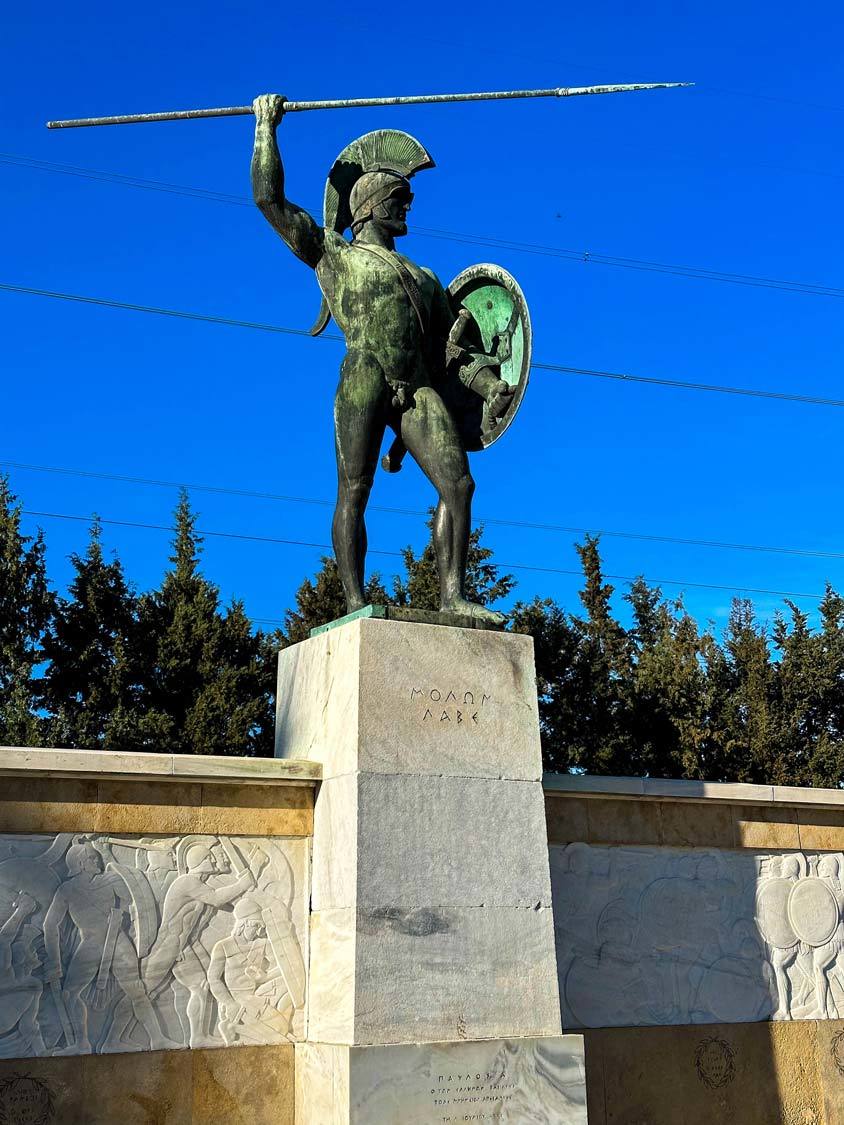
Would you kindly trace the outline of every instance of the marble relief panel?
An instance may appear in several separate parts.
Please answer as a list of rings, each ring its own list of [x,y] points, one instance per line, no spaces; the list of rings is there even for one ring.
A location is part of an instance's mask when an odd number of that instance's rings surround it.
[[[578,843],[550,848],[557,959],[564,1024],[568,1028],[844,1018],[844,855],[836,853],[771,853],[644,847],[607,847]]]
[[[244,1044],[274,1044],[303,1038],[307,920],[307,841],[202,835],[176,837],[62,833],[57,835],[0,835],[0,1059]]]

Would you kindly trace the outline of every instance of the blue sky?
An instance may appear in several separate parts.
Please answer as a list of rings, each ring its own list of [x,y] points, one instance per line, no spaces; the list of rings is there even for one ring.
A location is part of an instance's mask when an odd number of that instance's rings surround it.
[[[251,118],[48,133],[46,119],[246,102],[270,89],[298,99],[661,80],[694,80],[694,89],[579,99],[290,115],[280,129],[291,198],[316,209],[332,159],[350,139],[380,125],[408,129],[432,151],[438,167],[418,176],[411,226],[744,274],[843,287],[841,223],[844,14],[839,4],[716,3],[493,4],[459,11],[444,4],[368,8],[359,16],[347,5],[265,9],[234,4],[17,6],[7,14],[0,54],[1,282],[307,329],[319,304],[316,283],[249,206],[100,182],[9,162],[9,154],[248,198]],[[0,292],[4,354],[0,460],[332,500],[335,487],[330,414],[341,345]],[[844,552],[839,522],[842,410],[535,371],[522,411],[504,441],[473,459],[477,516],[658,535]],[[410,233],[401,249],[448,280],[473,261],[496,260],[519,279],[532,309],[537,361],[593,369],[841,398],[844,298],[665,275]],[[817,593],[828,579],[844,590],[844,560],[707,548],[607,536],[603,548],[607,572],[686,582],[686,604],[699,619],[722,623],[735,586]],[[279,618],[302,578],[318,565],[319,549],[208,538],[205,571],[256,618]],[[171,489],[11,469],[12,484],[29,510],[166,525],[177,497]],[[192,497],[206,529],[328,543],[329,507],[196,492]],[[576,571],[575,534],[493,525],[485,537],[502,562]],[[169,550],[166,533],[107,525],[104,536],[141,589],[158,582]],[[410,462],[397,478],[379,474],[372,504],[422,510],[432,501],[430,488]],[[47,531],[51,573],[60,585],[69,575],[67,555],[87,542],[84,523],[28,517]],[[387,550],[425,542],[420,518],[372,511],[369,544]],[[518,596],[549,595],[575,609],[578,577],[518,569]],[[769,617],[780,598],[757,595],[759,614]],[[372,556],[371,566],[391,574],[392,559]]]

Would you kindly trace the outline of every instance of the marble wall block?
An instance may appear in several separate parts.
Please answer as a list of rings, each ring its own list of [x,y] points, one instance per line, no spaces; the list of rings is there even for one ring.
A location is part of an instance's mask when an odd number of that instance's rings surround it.
[[[305,1044],[297,1048],[297,1125],[445,1125],[468,1122],[484,1122],[502,1125],[587,1125],[583,1040],[579,1035],[556,1037],[355,1048]]]
[[[280,652],[277,699],[276,756],[320,761],[326,779],[356,770],[400,774],[493,777],[540,781],[542,772],[532,638],[523,635],[368,619],[363,618]]]
[[[515,906],[522,907],[551,906],[551,887],[544,852],[546,827],[543,793],[540,784],[479,779],[359,773],[323,782],[315,813],[313,910],[334,909],[358,905],[370,909],[400,907],[405,910],[418,908]]]
[[[324,781],[317,803],[313,859],[312,968],[309,1012],[311,1039],[344,1044],[401,1043],[458,1037],[460,1025],[470,1038],[559,1034],[560,1018],[542,789],[539,783],[466,778],[358,773]]]
[[[55,835],[0,835],[0,1058],[10,1058],[287,1043],[304,1037],[307,950],[308,840],[197,834],[182,837],[62,833]]]
[[[366,1044],[560,1034],[561,1021],[555,967],[552,912],[547,908],[491,908],[367,912],[358,917],[354,1043]]]
[[[769,852],[643,847],[606,847],[577,843],[550,849],[558,969],[564,1027],[594,1027],[705,1024],[800,1019],[844,1018],[844,856],[840,853]]]

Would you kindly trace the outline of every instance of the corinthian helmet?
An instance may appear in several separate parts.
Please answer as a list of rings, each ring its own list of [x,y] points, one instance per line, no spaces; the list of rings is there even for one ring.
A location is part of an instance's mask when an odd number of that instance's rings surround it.
[[[385,201],[398,189],[405,186],[409,189],[409,181],[404,175],[391,169],[380,169],[364,173],[354,184],[349,197],[349,205],[351,213],[351,226],[353,231],[369,219],[378,204]]]

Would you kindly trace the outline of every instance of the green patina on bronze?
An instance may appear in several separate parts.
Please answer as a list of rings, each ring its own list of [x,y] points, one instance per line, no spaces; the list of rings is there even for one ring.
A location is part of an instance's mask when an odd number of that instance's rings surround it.
[[[314,637],[360,619],[384,620],[460,628],[476,628],[489,629],[503,628],[503,624],[488,621],[472,616],[444,611],[439,612],[387,605],[369,604],[340,618],[310,630],[310,637]]]
[[[441,612],[454,621],[500,624],[503,616],[468,600],[464,592],[473,484],[466,452],[486,448],[505,432],[517,410],[527,382],[531,345],[529,313],[517,282],[498,266],[484,264],[463,271],[446,290],[432,271],[397,252],[394,240],[407,233],[406,217],[413,199],[410,178],[435,163],[417,139],[397,130],[379,130],[352,141],[336,159],[326,182],[323,224],[286,198],[276,132],[286,110],[283,97],[265,94],[254,102],[256,128],[251,180],[257,205],[291,250],[316,272],[323,302],[312,332],[321,333],[332,316],[343,332],[347,346],[334,403],[338,493],[332,531],[336,557],[350,613],[364,610],[365,511],[387,428],[396,436],[382,464],[395,473],[408,450],[439,494],[433,532],[441,585]]]
[[[499,286],[487,285],[476,290],[461,303],[470,311],[475,322],[480,328],[485,349],[489,351],[494,350],[494,340],[501,330],[502,323],[506,325],[512,312],[512,303],[508,298],[506,291]],[[499,368],[500,377],[512,387],[519,382],[521,358],[523,349],[523,333],[521,324],[518,324],[513,336],[512,355]]]

